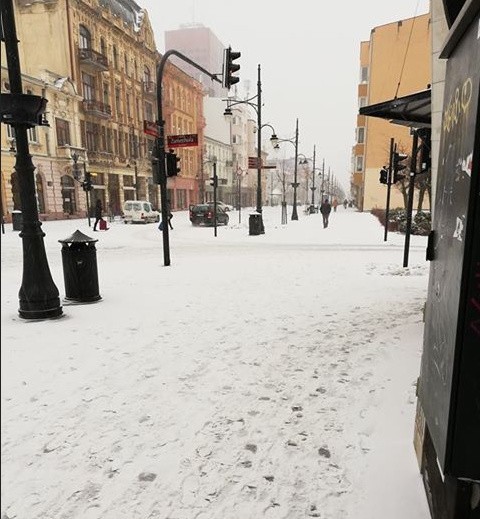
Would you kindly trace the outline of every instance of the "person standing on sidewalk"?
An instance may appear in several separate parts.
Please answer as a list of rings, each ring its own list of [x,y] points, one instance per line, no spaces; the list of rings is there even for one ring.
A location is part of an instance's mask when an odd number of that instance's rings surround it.
[[[95,222],[93,227],[93,231],[97,231],[97,225],[102,219],[102,215],[103,209],[101,199],[98,198],[96,201],[95,208]]]
[[[325,198],[321,205],[320,210],[321,213],[323,218],[323,227],[327,229],[328,225],[329,215],[331,211],[331,206],[329,202],[328,198]]]

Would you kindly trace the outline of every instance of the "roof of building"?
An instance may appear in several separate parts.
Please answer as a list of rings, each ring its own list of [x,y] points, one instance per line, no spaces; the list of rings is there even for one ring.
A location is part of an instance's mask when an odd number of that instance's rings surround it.
[[[134,26],[134,27],[137,32],[140,28],[144,13],[142,8],[132,0],[100,0],[100,4],[104,7],[109,8],[112,13],[122,18],[124,22]]]

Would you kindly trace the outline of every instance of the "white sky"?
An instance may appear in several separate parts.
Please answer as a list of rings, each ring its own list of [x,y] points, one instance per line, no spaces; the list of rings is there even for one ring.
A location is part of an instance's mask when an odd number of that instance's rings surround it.
[[[422,310],[427,288],[428,264],[425,260],[426,237],[412,236],[409,267],[402,268],[404,236],[392,232],[384,243],[383,230],[374,216],[341,207],[331,215],[329,228],[323,230],[319,213],[307,216],[299,210],[299,220],[282,227],[280,207],[264,207],[265,235],[248,236],[248,211],[230,213],[230,225],[219,229],[191,227],[187,212],[175,212],[171,235],[171,267],[163,267],[162,238],[156,224],[128,225],[114,221],[107,232],[93,233],[84,220],[51,221],[42,223],[51,273],[63,299],[65,295],[60,240],[78,229],[98,240],[96,245],[101,301],[94,304],[65,304],[63,319],[28,323],[18,318],[18,293],[22,275],[22,241],[9,224],[1,237],[2,475],[0,517],[38,519],[310,519],[425,519],[430,516],[413,446],[415,385],[419,372],[423,328]]]
[[[359,42],[369,39],[371,29],[376,26],[428,12],[430,0],[404,0],[397,2],[378,0],[315,2],[303,0],[287,3],[270,0],[244,0],[240,2],[227,2],[223,0],[176,0],[172,2],[160,2],[156,0],[138,0],[138,4],[149,12],[159,50],[164,51],[164,31],[178,28],[183,23],[200,23],[210,28],[224,44],[242,53],[240,74],[241,80],[250,80],[250,94],[256,94],[257,70],[258,63],[262,68],[263,121],[272,124],[280,138],[294,138],[295,118],[299,118],[299,151],[308,157],[312,156],[315,143],[318,158],[323,158],[348,193],[351,152],[355,137],[356,114],[358,109],[357,90],[359,79]]]

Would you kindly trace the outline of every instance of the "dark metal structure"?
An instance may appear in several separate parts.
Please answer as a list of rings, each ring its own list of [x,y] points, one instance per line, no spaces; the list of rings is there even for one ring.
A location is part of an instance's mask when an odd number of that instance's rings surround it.
[[[16,141],[16,159],[14,168],[18,175],[22,212],[22,229],[20,233],[23,249],[23,273],[22,284],[19,291],[19,316],[25,319],[43,319],[59,317],[63,313],[59,297],[59,291],[54,283],[50,272],[43,239],[45,235],[41,229],[36,198],[34,174],[35,168],[30,154],[27,133],[28,129],[45,123],[44,118],[46,99],[38,96],[23,94],[21,71],[14,13],[13,0],[1,0],[1,17],[2,39],[5,45],[11,94],[1,94],[1,122],[12,125]]]
[[[171,262],[170,258],[169,231],[168,221],[169,211],[167,193],[167,180],[166,163],[165,140],[165,122],[163,119],[163,95],[162,82],[164,69],[170,56],[174,55],[193,66],[210,77],[213,80],[221,83],[221,79],[217,78],[218,74],[211,73],[177,50],[171,49],[163,55],[157,68],[157,123],[158,131],[152,156],[152,165],[154,181],[160,185],[161,203],[163,248],[164,258],[164,266],[169,266]]]

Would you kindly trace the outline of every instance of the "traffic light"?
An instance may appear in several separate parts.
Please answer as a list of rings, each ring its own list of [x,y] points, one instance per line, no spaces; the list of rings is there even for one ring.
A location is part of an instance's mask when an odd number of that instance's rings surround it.
[[[83,182],[82,183],[82,187],[85,192],[91,191],[93,188],[90,172],[86,171],[85,172],[85,178]]]
[[[407,164],[401,163],[407,159],[408,159],[408,155],[396,152],[393,152],[393,183],[396,183],[401,180],[405,178],[405,174],[400,174],[399,172],[407,168]]]
[[[166,155],[167,177],[170,177],[178,175],[178,174],[181,170],[178,163],[180,162],[180,158],[173,152],[173,150],[168,151]]]
[[[211,182],[209,184],[215,188],[219,187],[218,186],[218,176],[214,175],[216,176],[210,177]]]
[[[388,184],[388,171],[385,167],[380,170],[380,176],[379,180],[381,184]]]
[[[240,69],[240,65],[232,62],[241,56],[241,52],[232,51],[231,47],[228,47],[224,52],[223,80],[223,86],[228,89],[233,85],[240,81],[239,77],[232,75]]]

